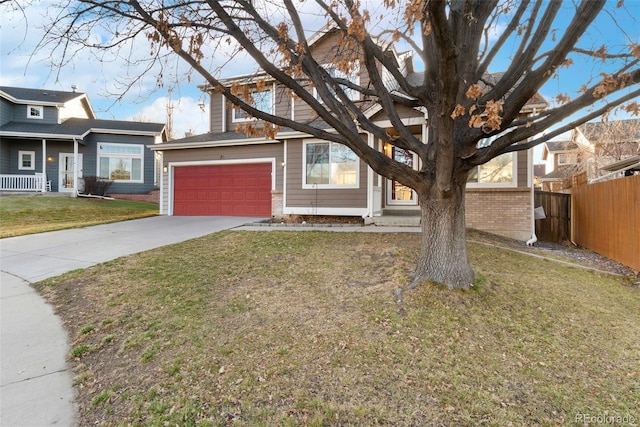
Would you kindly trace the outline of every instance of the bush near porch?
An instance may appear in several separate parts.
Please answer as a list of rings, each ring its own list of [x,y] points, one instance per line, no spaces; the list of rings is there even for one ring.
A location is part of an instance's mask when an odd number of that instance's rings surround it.
[[[20,196],[4,196],[0,198],[0,238],[71,228],[75,228],[112,222],[153,216],[158,214],[158,205],[151,203],[122,200],[109,200],[36,195]]]

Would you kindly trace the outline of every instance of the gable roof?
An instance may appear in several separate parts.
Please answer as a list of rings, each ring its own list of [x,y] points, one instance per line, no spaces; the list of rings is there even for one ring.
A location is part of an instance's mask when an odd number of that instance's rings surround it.
[[[564,179],[569,178],[583,171],[582,170],[579,165],[575,164],[568,165],[562,165],[558,166],[555,170],[541,177],[541,180],[546,181],[560,180]]]
[[[21,137],[68,139],[76,138],[81,140],[90,133],[103,133],[137,135],[152,136],[161,135],[164,131],[165,125],[161,123],[154,123],[108,120],[93,119],[71,118],[60,124],[49,124],[14,122],[10,122],[0,127],[0,136]]]
[[[231,132],[211,132],[209,133],[194,135],[183,138],[168,141],[148,147],[152,150],[168,150],[201,147],[230,146],[228,145],[244,145],[272,143],[280,143],[281,141],[277,139],[268,139],[263,136],[259,137],[247,137],[245,133]]]
[[[86,93],[49,90],[43,89],[21,88],[16,87],[0,86],[0,95],[15,103],[33,103],[49,105],[61,105],[71,100],[82,97],[86,97]]]
[[[578,145],[574,142],[569,140],[548,140],[545,144],[549,152],[559,152],[570,151],[578,149]]]

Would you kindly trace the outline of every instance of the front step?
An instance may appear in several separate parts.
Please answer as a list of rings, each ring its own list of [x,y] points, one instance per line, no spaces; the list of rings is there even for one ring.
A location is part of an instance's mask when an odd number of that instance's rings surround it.
[[[386,215],[373,217],[369,217],[365,218],[365,225],[387,226],[406,227],[420,227],[421,217],[418,213],[418,215]]]

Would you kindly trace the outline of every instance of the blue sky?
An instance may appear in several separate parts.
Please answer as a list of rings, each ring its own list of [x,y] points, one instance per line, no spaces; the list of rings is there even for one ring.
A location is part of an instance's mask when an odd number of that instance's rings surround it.
[[[168,87],[173,86],[169,81],[159,88],[154,72],[142,79],[120,102],[111,93],[118,92],[117,77],[127,73],[136,74],[136,69],[127,70],[123,68],[123,63],[117,60],[101,63],[80,51],[70,64],[59,70],[51,70],[48,56],[43,52],[32,55],[36,43],[41,39],[46,12],[52,0],[36,1],[25,10],[28,15],[26,22],[21,14],[6,13],[0,5],[0,85],[63,90],[70,90],[72,85],[77,85],[79,91],[87,93],[99,118],[107,119],[134,120],[165,122]],[[596,49],[605,44],[616,49],[633,42],[640,42],[640,0],[626,0],[624,10],[615,9],[614,1],[607,8],[615,12],[615,22],[611,15],[603,13],[580,42],[581,47]],[[208,98],[196,87],[204,81],[195,75],[189,82],[182,78],[172,91],[174,134],[179,137],[188,131],[200,133],[208,131]],[[556,80],[550,81],[540,92],[550,101],[558,92],[573,95],[587,79],[599,76],[602,63],[598,60],[577,62],[570,69],[562,71]],[[252,71],[247,66],[248,60],[237,59],[228,63],[222,72],[225,77]],[[514,51],[516,45],[509,45],[490,71],[505,69],[511,60],[510,53]],[[553,26],[561,30],[573,16],[571,2],[562,8],[561,16]],[[304,18],[310,27],[320,28],[324,22],[317,14],[309,13]],[[184,75],[185,68],[176,61],[165,65],[170,68],[181,70],[179,74]],[[613,118],[629,118],[627,114],[619,114]]]

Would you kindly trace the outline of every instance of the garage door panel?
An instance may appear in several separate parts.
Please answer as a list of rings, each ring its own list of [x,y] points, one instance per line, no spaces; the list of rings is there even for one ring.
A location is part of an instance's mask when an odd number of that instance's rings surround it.
[[[271,163],[259,164],[212,165],[176,167],[174,171],[174,205],[173,214],[178,215],[222,215],[245,216],[271,216]]]

